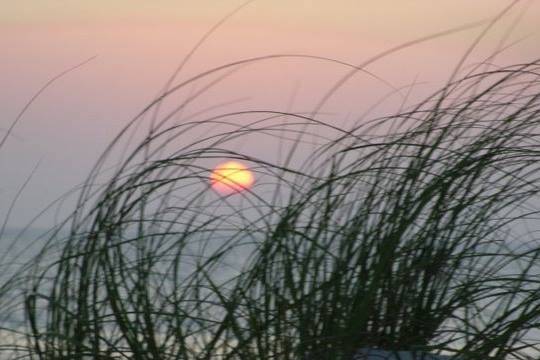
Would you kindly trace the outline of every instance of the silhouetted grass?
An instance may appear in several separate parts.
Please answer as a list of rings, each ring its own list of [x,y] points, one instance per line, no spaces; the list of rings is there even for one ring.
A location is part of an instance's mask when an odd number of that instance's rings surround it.
[[[69,221],[69,237],[50,241],[61,249],[46,251],[38,258],[23,295],[27,323],[18,356],[45,359],[119,358],[150,359],[348,359],[361,347],[453,353],[463,358],[534,359],[540,354],[538,333],[540,302],[538,246],[534,234],[519,230],[521,225],[535,218],[538,189],[539,62],[465,75],[409,111],[359,124],[353,129],[340,129],[306,115],[265,111],[248,111],[170,126],[158,121],[150,136],[137,146],[102,187],[82,190],[79,205]],[[221,197],[210,192],[208,179],[213,159],[234,158],[242,160],[256,172],[258,185],[244,193]],[[270,163],[229,149],[229,144],[242,138],[289,138],[290,159]],[[168,144],[191,137],[190,132],[208,135],[170,150]],[[308,150],[311,154],[298,164],[292,159]],[[100,164],[89,177],[90,186],[100,171]]]
[[[40,254],[0,285],[0,306],[4,314],[25,316],[22,324],[3,320],[0,345],[0,358],[59,359],[292,359],[351,360],[360,347],[447,353],[462,359],[537,359],[540,354],[540,249],[533,225],[538,213],[540,154],[540,60],[486,71],[478,68],[460,77],[458,70],[441,90],[414,107],[384,118],[362,121],[347,130],[323,121],[318,111],[343,81],[364,68],[339,63],[352,69],[310,114],[263,110],[226,113],[201,120],[187,117],[175,125],[170,120],[224,77],[213,79],[171,112],[159,117],[161,101],[192,83],[255,62],[288,56],[276,55],[240,61],[211,70],[170,88],[175,74],[160,96],[127,125],[107,148],[80,189],[76,209],[61,227],[53,231]],[[240,159],[256,173],[256,187],[238,194],[219,196],[211,191],[208,177],[217,159]],[[285,158],[268,160],[234,150],[240,142],[262,142],[269,139],[285,150]],[[139,143],[129,135],[149,115],[151,127]],[[107,170],[106,164],[114,149],[125,145],[126,152],[120,163]],[[294,55],[298,57],[335,61],[318,57]]]

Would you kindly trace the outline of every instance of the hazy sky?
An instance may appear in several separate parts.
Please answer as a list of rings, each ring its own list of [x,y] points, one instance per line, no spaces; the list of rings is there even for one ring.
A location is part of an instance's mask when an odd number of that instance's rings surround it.
[[[53,76],[95,55],[94,60],[57,81],[38,98],[14,129],[14,134],[0,151],[0,220],[4,218],[10,201],[38,161],[38,170],[18,201],[10,221],[11,226],[23,225],[48,204],[83,180],[102,149],[121,127],[152,99],[179,63],[206,31],[242,2],[229,0],[155,0],[69,0],[0,0],[0,110],[0,131],[7,128],[34,93]],[[319,0],[261,0],[250,3],[224,24],[204,43],[178,78],[185,79],[209,68],[248,57],[272,54],[305,54],[329,57],[357,65],[380,52],[413,39],[495,16],[511,2],[498,0],[407,1]],[[260,108],[283,110],[308,111],[346,69],[335,64],[315,60],[281,59],[254,65],[233,75],[185,111],[192,113],[219,103],[235,100],[234,110]],[[411,102],[429,93],[444,81],[467,48],[481,31],[480,27],[417,45],[376,62],[366,69],[397,87],[419,82],[412,93]],[[524,2],[516,7],[490,31],[466,63],[481,61],[504,40],[506,44],[524,38],[495,60],[500,65],[530,60],[540,56],[540,2]],[[389,92],[388,86],[365,75],[359,75],[342,89],[324,110],[334,114],[333,121],[348,121]],[[381,107],[380,112],[391,111],[394,104],[391,99]],[[273,144],[260,144],[252,151],[261,152]],[[36,225],[47,226],[51,219],[44,216]]]

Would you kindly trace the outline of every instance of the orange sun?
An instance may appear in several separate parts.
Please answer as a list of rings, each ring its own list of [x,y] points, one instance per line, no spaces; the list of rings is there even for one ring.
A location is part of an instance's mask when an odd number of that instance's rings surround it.
[[[211,187],[218,192],[224,194],[229,194],[242,191],[251,187],[254,182],[254,177],[252,171],[242,164],[236,161],[228,161],[217,166],[211,173],[210,177]]]

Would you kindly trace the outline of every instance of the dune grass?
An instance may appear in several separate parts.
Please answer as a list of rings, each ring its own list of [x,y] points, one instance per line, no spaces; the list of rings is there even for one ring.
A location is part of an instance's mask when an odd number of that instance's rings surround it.
[[[443,88],[417,105],[383,118],[363,119],[348,129],[324,121],[319,109],[347,78],[340,80],[311,114],[261,109],[222,114],[206,118],[182,116],[184,108],[231,72],[251,63],[286,57],[275,55],[244,60],[214,69],[172,87],[176,72],[161,95],[127,125],[104,152],[78,192],[79,199],[72,215],[57,229],[53,230],[41,253],[0,284],[0,359],[254,359],[351,360],[359,349],[414,350],[452,355],[460,359],[537,359],[540,355],[540,245],[533,225],[537,222],[540,186],[540,60],[499,68],[480,66],[467,73],[457,71]],[[237,159],[250,167],[258,180],[251,190],[220,197],[210,189],[209,174],[219,159]],[[239,142],[277,143],[284,156],[269,161],[237,150]],[[194,82],[210,81],[167,114],[160,116],[161,102]],[[322,57],[293,55],[298,58],[331,61],[351,68],[350,76],[365,69]],[[149,117],[149,130],[139,142],[130,136]],[[124,153],[121,162],[107,169],[106,162],[123,145]],[[25,321],[12,321],[17,314]],[[171,123],[179,115],[183,121]]]
[[[499,69],[469,73],[411,109],[344,130],[307,115],[272,111],[247,111],[173,125],[157,121],[147,137],[127,156],[104,185],[91,188],[100,171],[100,162],[80,194],[79,206],[65,224],[70,234],[60,240],[56,236],[18,284],[19,298],[10,302],[22,306],[26,319],[17,347],[5,345],[0,351],[18,358],[55,359],[351,359],[358,349],[365,347],[453,354],[460,358],[533,359],[540,354],[538,327],[540,318],[540,250],[536,236],[523,225],[535,220],[538,211],[540,98],[539,61]],[[215,195],[209,188],[210,162],[221,158],[242,160],[257,174],[258,184],[249,191],[224,197]],[[229,145],[240,138],[289,139],[289,157],[272,163],[230,149]],[[208,135],[170,150],[169,144],[192,133]],[[304,154],[302,163],[293,159]],[[232,119],[244,119],[236,126]]]

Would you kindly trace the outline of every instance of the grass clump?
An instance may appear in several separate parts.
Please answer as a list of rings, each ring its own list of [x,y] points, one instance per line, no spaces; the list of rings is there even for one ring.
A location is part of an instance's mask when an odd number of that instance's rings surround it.
[[[0,286],[0,305],[24,313],[24,325],[2,326],[17,342],[0,346],[0,353],[7,358],[52,359],[268,359],[351,360],[361,347],[446,353],[461,359],[536,359],[540,354],[540,261],[540,250],[534,229],[539,191],[540,60],[503,68],[472,71],[447,83],[442,89],[415,106],[387,117],[360,122],[351,128],[341,128],[322,120],[315,110],[311,115],[279,111],[251,110],[170,123],[193,100],[223,78],[214,79],[170,113],[159,118],[161,101],[196,81],[254,62],[286,56],[280,55],[240,61],[200,75],[166,91],[126,126],[98,161],[81,190],[75,210],[40,253],[15,277]],[[217,159],[236,159],[248,165],[258,178],[255,188],[236,194],[219,197],[210,190],[209,175]],[[148,115],[151,126],[141,141],[134,144],[100,186],[106,161],[115,147],[132,140],[130,134]],[[240,142],[280,142],[286,157],[266,160],[236,150]]]
[[[539,178],[537,128],[540,122],[539,62],[534,62],[495,70],[468,74],[408,111],[341,130],[307,115],[259,111],[230,114],[172,126],[160,121],[100,190],[83,192],[69,224],[70,233],[55,256],[43,257],[25,291],[26,349],[21,356],[44,359],[121,358],[148,359],[351,359],[360,348],[443,352],[463,358],[534,359],[539,353],[537,329],[540,315],[539,248],[533,233],[523,227],[536,216]],[[217,158],[234,158],[250,165],[260,181],[251,191],[220,198],[208,190],[209,164]],[[291,140],[290,157],[280,162],[265,161],[228,149],[236,139],[274,137]],[[169,152],[166,146],[179,137],[224,123],[229,129],[212,133]],[[303,147],[313,148],[314,138],[319,143],[302,164],[293,164],[292,156]],[[234,125],[227,121],[232,116],[252,118],[247,125]]]

